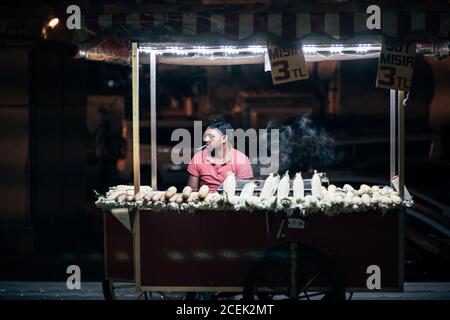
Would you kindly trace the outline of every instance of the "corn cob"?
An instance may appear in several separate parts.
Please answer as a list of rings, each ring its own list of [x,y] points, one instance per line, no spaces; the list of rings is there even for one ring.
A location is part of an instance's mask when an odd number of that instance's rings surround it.
[[[176,195],[176,197],[175,202],[180,205],[181,204],[182,204],[184,200],[182,195],[180,194],[178,195]]]
[[[200,200],[201,200],[205,199],[209,192],[209,187],[207,185],[203,185],[202,188],[201,186],[198,192],[198,196]]]
[[[151,191],[147,193],[144,197],[144,201],[150,202],[151,200],[152,202],[153,192],[154,191]]]
[[[188,199],[190,195],[192,192],[192,188],[189,186],[187,186],[183,189],[182,194],[183,199]]]
[[[260,194],[260,198],[263,199],[268,199],[268,198],[271,194],[271,192],[273,188],[274,182],[274,178],[272,173],[270,173],[268,177],[267,177],[265,181],[262,189]]]
[[[277,191],[277,201],[280,202],[284,199],[289,197],[289,189],[290,179],[288,171],[286,171],[286,172],[282,179],[280,180]]]
[[[199,199],[198,192],[192,192],[187,200],[188,203],[194,202],[198,202]]]
[[[117,196],[115,200],[119,202],[125,201],[127,197],[127,193],[125,192],[126,193],[122,193]]]
[[[165,194],[165,198],[168,199],[169,199],[176,194],[177,190],[177,188],[173,186],[168,188]]]
[[[293,192],[294,200],[296,201],[304,198],[304,187],[303,180],[301,174],[302,173],[296,173],[293,183]]]
[[[254,190],[256,187],[256,185],[254,181],[252,181],[247,183],[246,183],[243,188],[240,194],[241,199],[242,198],[245,198],[253,196],[254,192]]]
[[[315,169],[312,179],[311,184],[311,190],[312,196],[318,199],[321,198],[321,192],[322,194],[321,185],[321,180]]]
[[[231,197],[235,196],[236,183],[236,179],[234,173],[230,171],[229,171],[223,183],[223,191],[226,196]]]

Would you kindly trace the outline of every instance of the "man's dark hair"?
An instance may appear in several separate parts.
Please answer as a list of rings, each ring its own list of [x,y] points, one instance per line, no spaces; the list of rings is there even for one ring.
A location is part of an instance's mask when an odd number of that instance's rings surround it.
[[[217,129],[223,134],[227,134],[227,130],[233,130],[232,126],[231,125],[228,121],[221,119],[220,120],[216,119],[214,120],[210,120],[207,124],[207,128],[213,128]]]
[[[228,141],[231,142],[233,138],[233,131],[229,131],[227,135],[227,131],[228,130],[233,130],[233,128],[229,122],[223,119],[213,119],[215,120],[210,120],[207,124],[207,128],[213,128],[218,130],[223,134],[228,136],[227,137]]]

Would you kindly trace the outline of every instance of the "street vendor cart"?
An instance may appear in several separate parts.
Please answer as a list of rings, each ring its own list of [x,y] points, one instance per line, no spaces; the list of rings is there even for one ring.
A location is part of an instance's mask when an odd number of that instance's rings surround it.
[[[239,294],[245,299],[311,299],[315,298],[346,299],[346,293],[366,291],[402,291],[404,278],[404,214],[403,203],[384,208],[373,205],[340,212],[338,207],[330,215],[321,210],[302,210],[296,207],[292,211],[239,208],[184,210],[155,209],[144,202],[137,204],[130,198],[112,206],[98,205],[104,209],[104,251],[105,271],[104,292],[106,298],[131,297],[129,286],[136,290],[136,298],[151,298],[155,292],[165,297],[196,298],[199,292],[211,292],[210,298],[218,297],[217,292]],[[310,4],[302,7],[269,8],[256,11],[254,6],[193,8],[179,7],[153,10],[144,6],[138,10],[119,11],[112,7],[106,12],[86,18],[87,28],[93,21],[99,36],[83,42],[79,55],[89,59],[132,64],[133,130],[133,165],[134,182],[131,195],[141,192],[139,144],[139,65],[148,63],[150,67],[151,189],[158,190],[156,148],[156,72],[158,63],[193,65],[264,64],[268,38],[303,48],[306,61],[363,59],[379,57],[383,37],[403,38],[415,41],[435,39],[435,31],[448,39],[448,16],[419,11],[399,12],[390,7],[383,11],[384,30],[367,30],[365,8],[343,5],[328,5],[320,10]],[[391,177],[398,176],[399,184],[397,190],[400,199],[404,201],[404,91],[390,90]],[[419,52],[433,53],[439,47],[425,42],[416,46]],[[310,181],[305,179],[305,193],[311,190]],[[436,17],[441,19],[440,29],[435,29]],[[127,294],[119,296],[122,288]]]

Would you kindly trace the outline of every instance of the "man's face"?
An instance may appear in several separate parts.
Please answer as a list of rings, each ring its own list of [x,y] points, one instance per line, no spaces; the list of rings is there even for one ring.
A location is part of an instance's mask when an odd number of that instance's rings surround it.
[[[222,134],[218,129],[212,128],[207,128],[203,136],[203,139],[206,145],[207,145],[206,150],[212,151],[214,149],[221,148],[226,141],[226,135]]]

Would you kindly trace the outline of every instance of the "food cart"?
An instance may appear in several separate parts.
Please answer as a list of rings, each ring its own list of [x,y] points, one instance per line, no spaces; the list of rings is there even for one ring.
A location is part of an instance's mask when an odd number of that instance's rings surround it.
[[[128,288],[127,283],[137,290],[138,298],[149,298],[153,292],[166,293],[230,292],[243,295],[243,299],[273,299],[280,297],[295,299],[322,297],[328,299],[345,299],[345,292],[372,291],[402,291],[404,278],[404,208],[400,205],[383,210],[376,206],[330,215],[320,210],[310,211],[296,209],[290,211],[230,209],[182,211],[151,208],[145,204],[135,204],[131,199],[110,207],[104,206],[104,241],[105,273],[104,290],[106,298],[116,298],[120,288]],[[379,57],[383,37],[396,37],[419,41],[435,39],[435,17],[442,19],[439,31],[443,38],[448,38],[448,16],[424,12],[399,12],[392,8],[383,11],[384,25],[383,32],[375,30],[367,31],[365,8],[334,4],[319,9],[313,6],[256,9],[252,6],[221,8],[212,7],[197,9],[182,7],[150,10],[142,9],[123,15],[114,10],[85,20],[107,29],[109,37],[116,31],[114,40],[96,39],[84,42],[79,55],[89,59],[132,63],[133,133],[133,166],[134,182],[132,195],[141,192],[139,148],[139,64],[150,64],[151,182],[151,190],[158,190],[156,148],[156,79],[158,63],[194,65],[219,65],[264,63],[268,37],[302,46],[307,61],[366,59]],[[399,176],[398,194],[404,201],[404,91],[390,90],[390,113],[390,176]],[[436,52],[436,43],[419,43],[417,51],[427,53]],[[305,179],[305,192],[310,190]]]

